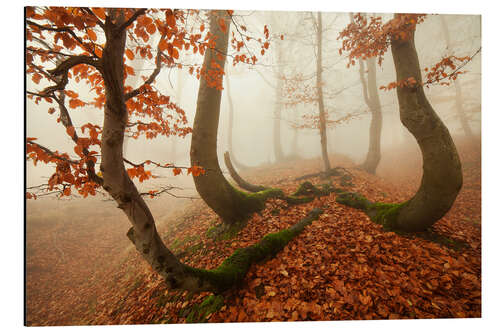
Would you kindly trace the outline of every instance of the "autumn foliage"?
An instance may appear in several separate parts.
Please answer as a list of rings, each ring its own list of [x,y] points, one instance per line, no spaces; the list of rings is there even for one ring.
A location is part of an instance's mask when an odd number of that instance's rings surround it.
[[[428,14],[399,14],[383,24],[381,16],[374,16],[367,18],[359,13],[353,17],[353,21],[339,34],[338,39],[342,39],[342,45],[339,50],[339,54],[347,52],[349,61],[347,67],[355,65],[356,61],[360,59],[364,60],[371,57],[376,57],[379,65],[381,65],[385,55],[393,40],[408,40],[415,30],[417,25],[423,22]],[[426,80],[418,83],[414,77],[406,78],[400,81],[390,83],[379,88],[383,90],[390,90],[398,87],[412,87],[418,85],[423,85],[428,86],[432,84],[449,85],[451,81],[456,79],[460,75],[466,72],[460,70],[481,50],[478,50],[474,55],[470,56],[458,57],[453,55],[444,57],[434,65],[429,68],[424,68]]]
[[[42,107],[62,125],[73,142],[73,151],[61,151],[44,146],[37,138],[28,138],[26,145],[27,158],[35,164],[39,162],[56,165],[56,169],[49,179],[48,184],[32,187],[27,194],[27,198],[36,198],[38,194],[56,193],[66,196],[76,192],[84,196],[96,194],[102,184],[102,179],[96,167],[100,162],[100,151],[102,128],[98,123],[74,124],[70,115],[73,110],[103,110],[107,97],[100,65],[107,37],[104,32],[107,22],[115,20],[117,15],[123,15],[127,38],[124,54],[124,88],[128,119],[125,129],[125,135],[134,139],[176,136],[184,137],[192,131],[184,110],[176,104],[172,97],[164,94],[157,84],[160,73],[167,68],[180,70],[184,68],[199,79],[202,75],[211,86],[222,89],[222,78],[224,71],[214,63],[206,69],[197,64],[183,61],[184,54],[193,57],[204,54],[207,48],[213,48],[215,41],[205,28],[206,20],[205,13],[197,10],[147,9],[124,9],[56,7],[26,7],[26,74],[30,81],[27,97]],[[253,42],[260,44],[262,55],[269,46],[269,29],[264,26],[264,36],[258,38],[251,34],[235,17],[231,17],[233,24],[238,27],[232,38],[234,63],[256,63],[256,55],[249,55],[244,43]],[[130,177],[141,182],[153,178],[152,170],[146,166],[171,168],[175,176],[180,174],[182,168],[168,163],[123,161],[129,165],[127,171]],[[155,69],[145,76],[135,70],[138,62],[154,62]],[[204,172],[200,165],[187,168],[188,174],[199,175]],[[74,87],[82,87],[86,95],[81,97]],[[130,86],[131,78],[140,85]]]

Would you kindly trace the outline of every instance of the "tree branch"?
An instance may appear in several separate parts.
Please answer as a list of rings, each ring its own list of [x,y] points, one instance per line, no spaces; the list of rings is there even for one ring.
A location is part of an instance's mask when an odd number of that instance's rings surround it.
[[[137,10],[129,19],[119,26],[117,31],[121,31],[125,29],[135,21],[139,16],[144,14],[146,13],[146,9],[144,8]]]
[[[139,95],[142,89],[145,85],[150,85],[156,78],[160,72],[161,70],[161,53],[159,43],[163,40],[164,36],[165,35],[162,35],[158,44],[157,49],[157,53],[155,61],[156,65],[155,69],[154,70],[149,77],[142,85],[126,94],[125,95],[125,101],[129,100],[129,99]]]

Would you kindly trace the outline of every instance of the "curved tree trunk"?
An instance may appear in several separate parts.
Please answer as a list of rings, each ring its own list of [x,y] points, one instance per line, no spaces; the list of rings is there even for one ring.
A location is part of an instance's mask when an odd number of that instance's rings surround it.
[[[124,130],[128,115],[125,103],[123,78],[124,74],[124,67],[123,58],[126,36],[126,29],[118,29],[123,20],[121,15],[114,24],[108,18],[105,25],[106,42],[101,61],[101,71],[105,85],[106,97],[102,138],[102,157],[101,170],[103,177],[103,188],[110,194],[127,216],[132,226],[127,235],[147,262],[164,278],[169,288],[195,289],[202,287],[206,288],[206,284],[199,278],[188,272],[184,266],[163,243],[156,229],[154,219],[148,207],[139,193],[136,187],[127,174],[123,161]],[[114,16],[120,15],[118,10],[113,10]]]
[[[209,86],[206,80],[202,75],[200,82],[195,119],[194,120],[190,155],[192,165],[202,166],[206,171],[204,175],[194,177],[194,181],[197,191],[210,208],[220,217],[225,225],[229,226],[243,222],[251,214],[262,209],[264,205],[262,196],[250,195],[236,190],[223,176],[218,160],[217,151],[217,136],[220,112],[221,90]],[[205,71],[214,61],[222,70],[225,64],[228,42],[228,31],[222,31],[218,19],[224,21],[226,27],[229,28],[229,18],[226,11],[213,11],[210,17],[210,33],[216,37],[215,50],[209,49],[205,51],[203,66]],[[219,84],[222,84],[222,77],[219,77]]]
[[[318,105],[319,115],[319,122],[320,140],[321,146],[322,156],[324,167],[324,171],[327,172],[331,168],[328,155],[327,133],[326,128],[326,114],[324,106],[324,102],[322,84],[322,17],[321,12],[318,12],[317,25],[317,68],[316,82],[317,88]]]
[[[232,99],[230,91],[229,79],[227,75],[225,75],[225,81],[226,85],[225,86],[228,103],[229,114],[228,117],[228,149],[229,153],[232,158],[234,164],[237,168],[241,170],[250,168],[244,165],[237,160],[234,154],[233,149],[233,135],[234,113],[234,108]]]
[[[416,139],[423,155],[423,175],[419,189],[413,198],[402,205],[395,223],[396,228],[408,231],[416,231],[425,230],[446,214],[453,204],[462,186],[462,173],[460,160],[453,141],[447,128],[435,112],[426,97],[422,86],[418,85],[414,87],[397,87],[397,94],[399,103],[400,117],[403,124],[412,134]],[[397,82],[412,77],[418,82],[422,82],[420,66],[414,42],[414,30],[407,40],[393,39],[391,43],[391,48],[397,75]]]
[[[250,184],[239,175],[234,168],[232,164],[230,156],[229,151],[224,152],[224,160],[227,168],[231,176],[238,185],[242,188],[248,191],[253,192],[257,192],[262,191],[267,189],[266,187],[259,185]]]
[[[368,71],[367,83],[364,78],[364,64],[362,60],[360,60],[360,77],[363,88],[363,97],[372,115],[370,126],[370,132],[369,147],[366,158],[361,167],[370,173],[375,174],[377,168],[381,158],[381,150],[380,146],[382,125],[382,118],[381,105],[376,80],[376,68],[375,57],[367,59]]]

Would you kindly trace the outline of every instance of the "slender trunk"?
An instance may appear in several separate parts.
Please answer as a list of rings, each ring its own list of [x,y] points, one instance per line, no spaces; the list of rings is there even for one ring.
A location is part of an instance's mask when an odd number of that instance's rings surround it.
[[[232,99],[230,94],[230,90],[229,79],[227,75],[225,75],[225,86],[228,103],[229,114],[228,125],[228,151],[230,155],[230,156],[234,156],[233,151],[233,131],[234,115],[234,111]]]
[[[234,154],[233,147],[233,137],[234,115],[234,107],[232,98],[230,90],[229,78],[227,74],[225,76],[225,91],[227,96],[229,113],[228,120],[228,137],[227,141],[228,145],[228,151],[231,157],[234,164],[239,170],[248,169],[248,167],[240,163],[236,158]]]
[[[395,222],[396,228],[408,231],[416,231],[425,230],[446,214],[453,204],[462,186],[462,173],[460,160],[453,141],[447,128],[435,112],[426,97],[422,86],[418,85],[414,87],[397,87],[397,94],[399,103],[400,117],[403,124],[412,134],[416,139],[421,150],[423,158],[423,175],[419,189],[413,198],[412,198],[402,206]],[[409,36],[408,40],[395,39],[391,40],[391,48],[397,75],[397,82],[412,77],[418,82],[422,81],[419,61],[415,47],[413,30]]]
[[[321,145],[322,156],[324,167],[325,172],[331,168],[328,155],[327,133],[326,128],[326,114],[324,104],[323,92],[322,85],[322,19],[321,12],[318,12],[317,25],[317,71],[316,80],[318,100],[319,120],[320,141]]]
[[[113,24],[108,17],[105,24],[106,42],[101,60],[102,64],[102,72],[106,94],[102,140],[102,157],[101,170],[103,177],[103,187],[113,198],[118,204],[118,208],[124,211],[132,226],[127,235],[147,262],[164,278],[169,288],[175,288],[194,289],[203,286],[203,281],[191,274],[187,274],[184,266],[163,243],[156,229],[155,222],[151,212],[128,175],[123,162],[123,147],[125,126],[128,116],[124,95],[124,69],[123,58],[126,36],[126,29],[118,29],[124,17],[116,10],[112,11],[119,15],[118,22]]]
[[[230,185],[223,175],[218,161],[217,150],[217,136],[220,112],[221,90],[210,86],[202,75],[200,82],[197,103],[196,114],[194,120],[190,155],[192,165],[202,166],[206,171],[204,175],[194,177],[194,181],[197,191],[210,208],[214,210],[221,218],[224,224],[228,226],[243,222],[252,213],[263,208],[263,202],[258,198],[238,191]],[[227,30],[229,26],[229,18],[226,11],[212,11],[210,17],[210,34],[216,37],[215,50],[207,49],[204,56],[203,70],[209,70],[212,63],[216,63],[219,68],[224,69],[228,43],[228,31],[222,31],[218,20],[223,21]],[[219,77],[219,84],[222,84],[222,77]]]
[[[458,78],[452,82],[455,88],[456,98],[455,102],[457,114],[461,124],[463,130],[466,137],[470,139],[473,138],[472,131],[470,125],[463,108],[463,102],[462,91],[460,83]],[[444,16],[440,15],[442,28],[444,35],[446,44],[449,49],[451,47],[451,43],[449,31]]]
[[[275,161],[278,162],[282,161],[284,158],[284,154],[282,149],[281,138],[281,130],[282,96],[281,98],[283,83],[281,77],[282,71],[282,67],[281,63],[282,59],[282,46],[278,43],[276,50],[276,61],[278,68],[277,73],[275,73],[276,78],[275,95],[273,119],[273,144],[275,157]]]
[[[373,57],[367,60],[368,70],[368,82],[365,81],[364,74],[364,62],[360,60],[360,77],[363,89],[363,97],[372,115],[370,126],[370,133],[369,146],[366,158],[361,167],[370,173],[375,174],[377,168],[381,158],[381,150],[380,146],[382,125],[382,119],[381,106],[377,88],[376,77],[376,67],[375,58]]]

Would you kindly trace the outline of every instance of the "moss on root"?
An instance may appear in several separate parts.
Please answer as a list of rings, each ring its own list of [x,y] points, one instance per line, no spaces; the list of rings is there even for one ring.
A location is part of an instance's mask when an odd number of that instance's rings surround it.
[[[221,292],[241,283],[251,265],[274,256],[283,249],[286,244],[303,230],[308,225],[318,218],[322,211],[321,209],[317,208],[311,211],[306,217],[291,227],[276,233],[271,233],[266,235],[257,243],[246,248],[238,249],[217,268],[210,270],[195,268],[186,265],[185,268],[188,274],[192,274],[199,277],[203,280],[208,281],[214,287],[214,291]]]
[[[219,310],[224,304],[224,300],[223,296],[219,295],[210,295],[205,298],[201,303],[193,306],[183,311],[183,315],[187,314],[186,321],[188,323],[203,323],[207,321],[207,316]]]
[[[385,230],[397,230],[397,221],[401,208],[405,206],[406,202],[402,203],[374,203],[370,205],[366,212],[372,221],[383,226]]]
[[[370,201],[361,194],[353,192],[343,192],[338,195],[336,199],[337,202],[357,209],[363,210],[370,218],[374,222],[383,226],[385,230],[389,230],[393,231],[397,229],[397,221],[400,211],[408,202],[398,203],[380,203],[376,202],[374,203]]]

